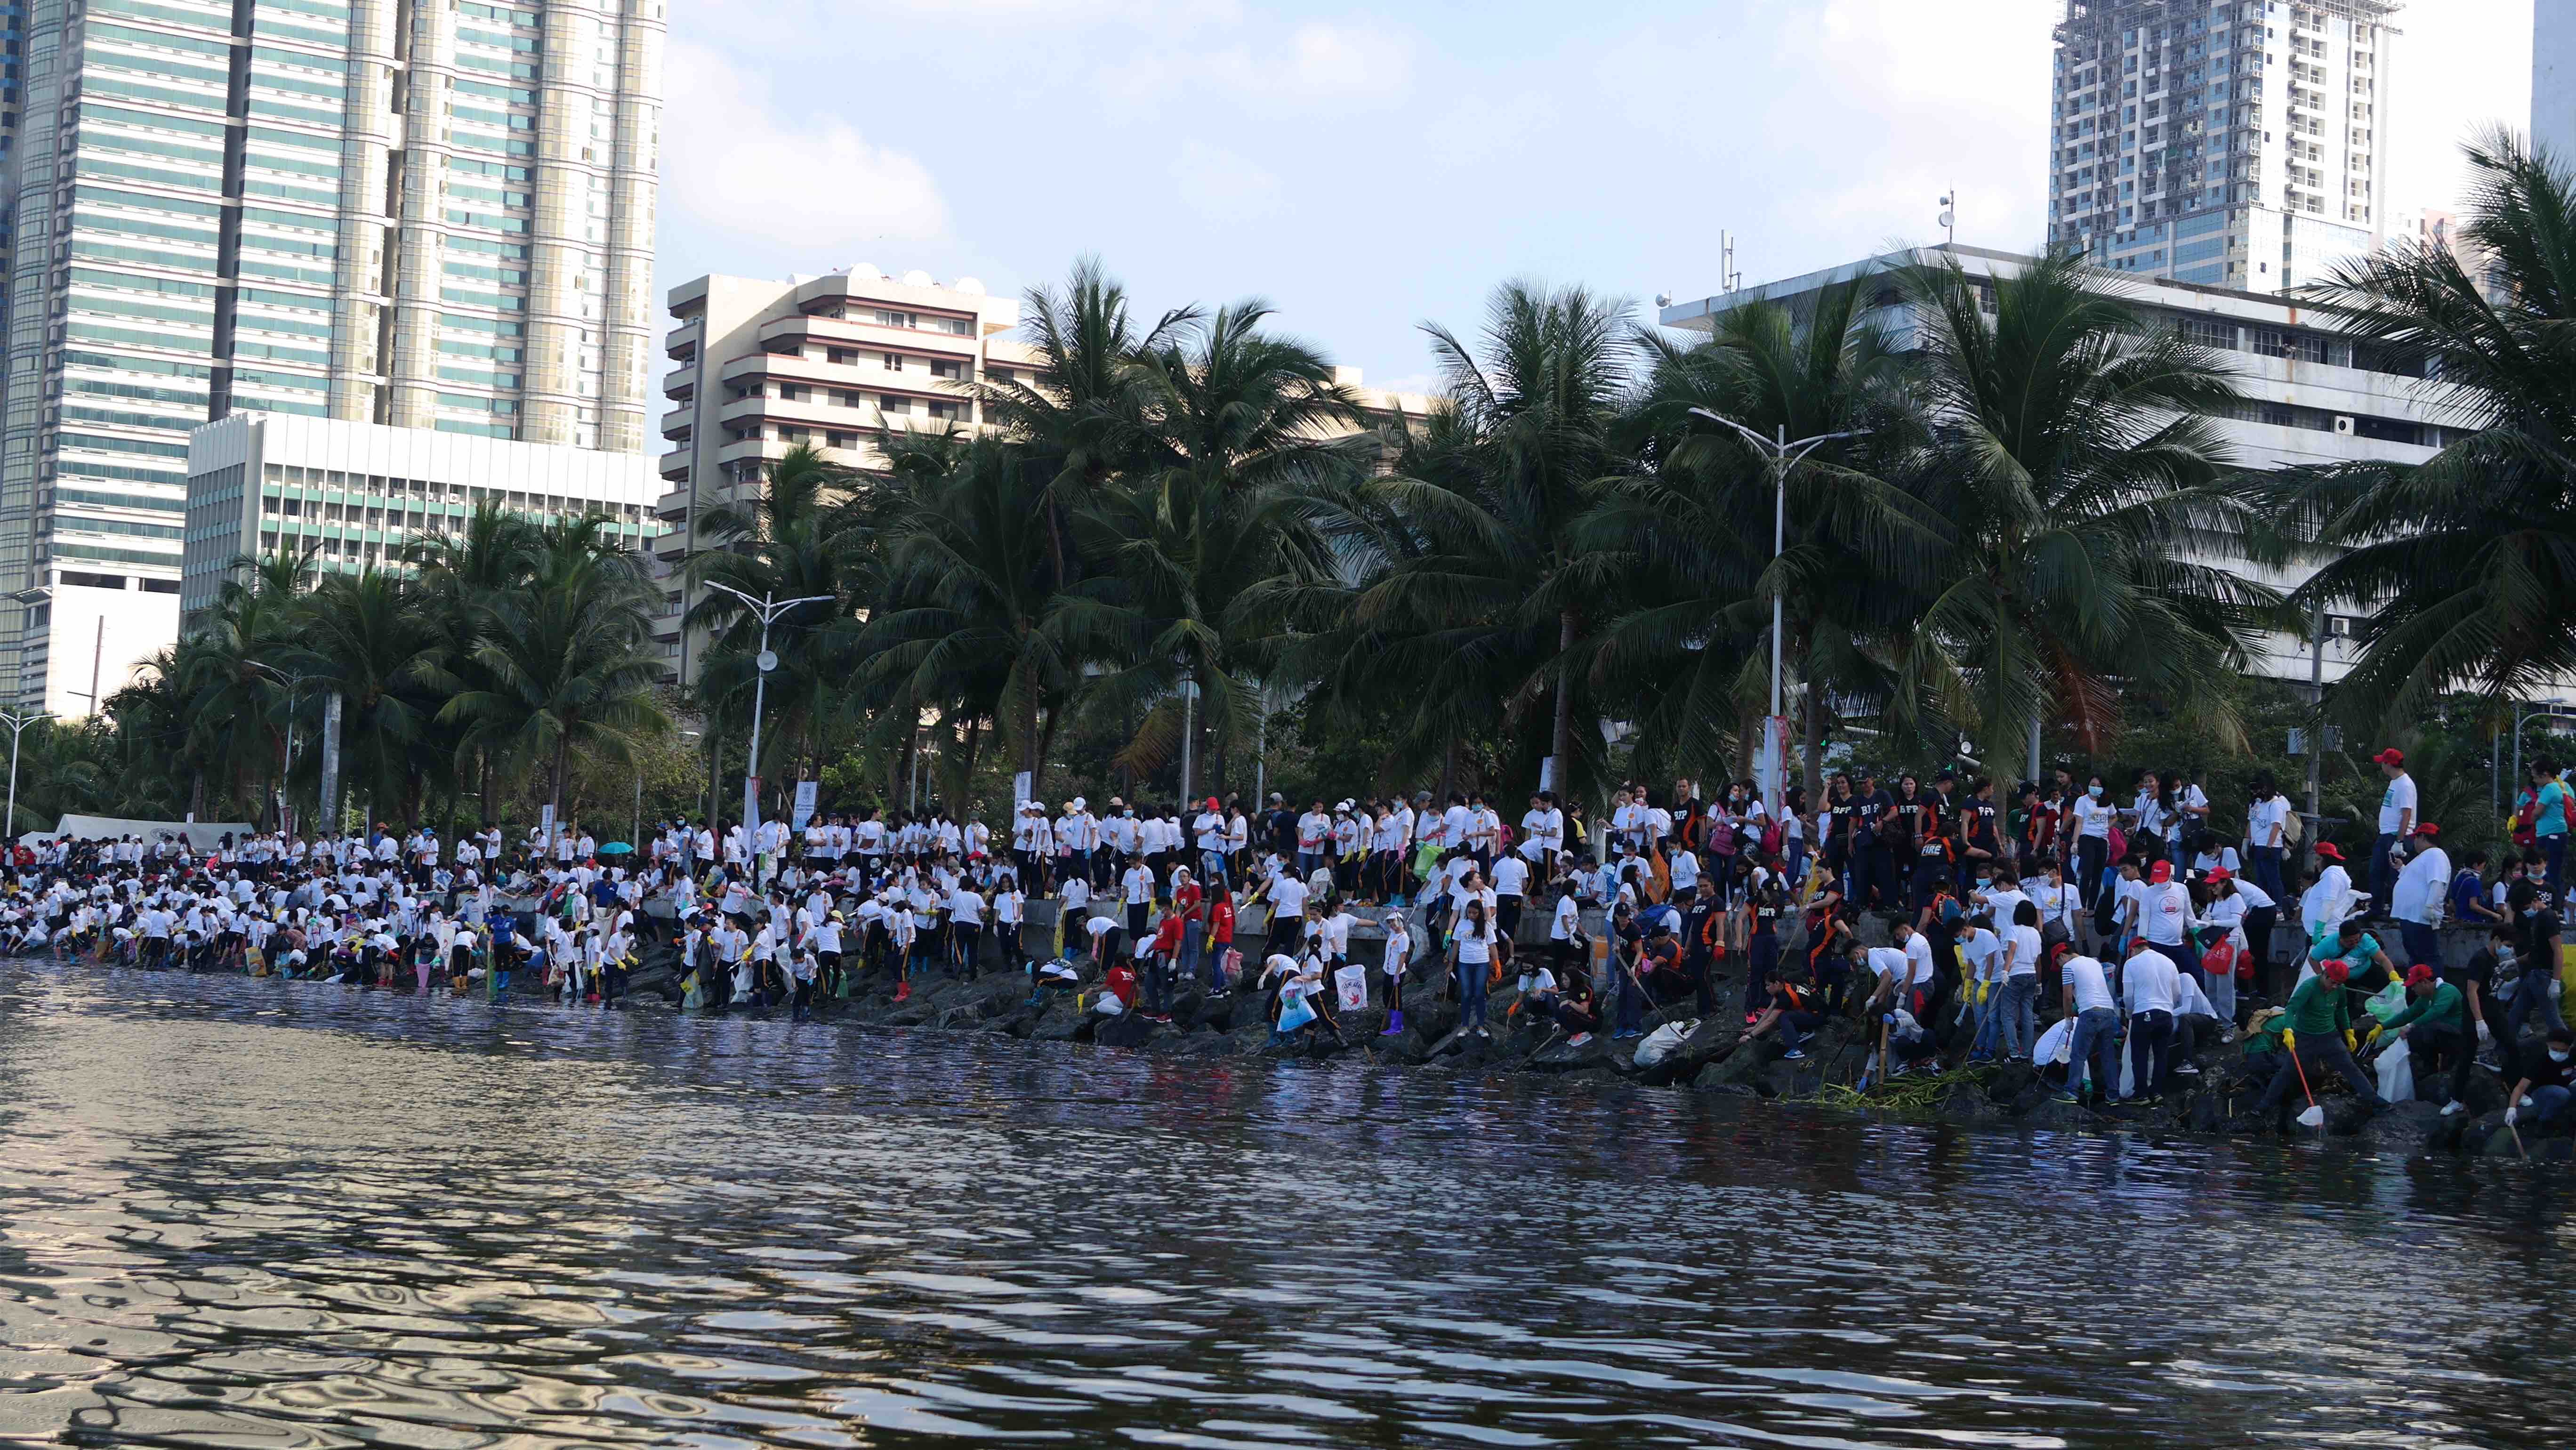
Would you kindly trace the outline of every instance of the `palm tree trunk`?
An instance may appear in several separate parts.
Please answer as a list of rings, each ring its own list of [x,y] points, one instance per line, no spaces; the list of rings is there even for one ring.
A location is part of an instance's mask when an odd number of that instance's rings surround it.
[[[1572,732],[1573,668],[1569,655],[1577,637],[1577,616],[1569,609],[1560,613],[1560,657],[1551,741],[1551,754],[1555,762],[1553,786],[1562,798],[1570,771],[1570,752]]]

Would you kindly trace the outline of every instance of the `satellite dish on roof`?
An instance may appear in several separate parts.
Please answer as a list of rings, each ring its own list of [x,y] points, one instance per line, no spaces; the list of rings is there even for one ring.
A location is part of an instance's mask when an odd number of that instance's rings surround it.
[[[848,271],[848,275],[855,279],[864,280],[881,280],[884,274],[872,264],[861,262],[852,265]]]
[[[956,283],[953,290],[965,295],[979,296],[986,295],[987,288],[979,279],[972,277],[962,277]]]
[[[934,279],[925,271],[916,270],[905,273],[902,279],[903,285],[915,287],[930,288],[936,285]]]

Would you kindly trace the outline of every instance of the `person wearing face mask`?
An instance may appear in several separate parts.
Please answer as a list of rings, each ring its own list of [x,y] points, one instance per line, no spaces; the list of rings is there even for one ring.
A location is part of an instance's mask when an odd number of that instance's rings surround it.
[[[2541,1050],[2525,1052],[2519,1080],[2507,1095],[2506,1124],[2511,1125],[2525,1119],[2537,1124],[2551,1122],[2566,1112],[2576,1093],[2576,1033],[2561,1025],[2550,1032]]]

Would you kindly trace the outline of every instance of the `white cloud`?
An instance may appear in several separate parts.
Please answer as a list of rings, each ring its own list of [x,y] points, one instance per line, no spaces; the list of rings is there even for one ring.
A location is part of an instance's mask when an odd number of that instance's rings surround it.
[[[1195,139],[1184,144],[1168,170],[1179,201],[1210,219],[1241,222],[1277,214],[1284,202],[1284,187],[1277,176],[1240,155]]]
[[[1413,47],[1408,37],[1372,26],[1341,26],[1311,22],[1295,31],[1290,44],[1292,62],[1286,76],[1298,90],[1320,94],[1360,94],[1382,96],[1403,91],[1411,80]]]
[[[878,239],[939,240],[948,232],[948,208],[930,171],[910,155],[871,143],[846,121],[822,112],[792,115],[782,110],[766,85],[709,48],[675,41],[667,52],[666,203],[709,229],[753,236],[800,249],[864,244]]]

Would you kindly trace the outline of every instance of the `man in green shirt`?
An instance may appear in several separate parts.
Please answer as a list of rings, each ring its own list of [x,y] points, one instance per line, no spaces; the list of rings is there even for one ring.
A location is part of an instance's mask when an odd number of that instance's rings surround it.
[[[2452,1063],[2445,1116],[2463,1109],[2463,1097],[2476,1054],[2466,1026],[2465,996],[2458,987],[2435,976],[2432,967],[2421,963],[2409,968],[2405,979],[2410,1002],[2406,1009],[2385,1025],[2388,1032],[2409,1042],[2410,1059],[2419,1083],[2429,1083],[2438,1057],[2446,1053]]]
[[[2372,1080],[2355,1061],[2343,1035],[2352,1025],[2346,998],[2351,969],[2341,958],[2321,961],[2316,974],[2296,989],[2285,1009],[2289,1027],[2296,1047],[2284,1057],[2256,1110],[2266,1116],[2275,1110],[2284,1095],[2301,1081],[2302,1069],[2312,1089],[2326,1067],[2340,1073],[2374,1116],[2391,1106],[2380,1097]]]

